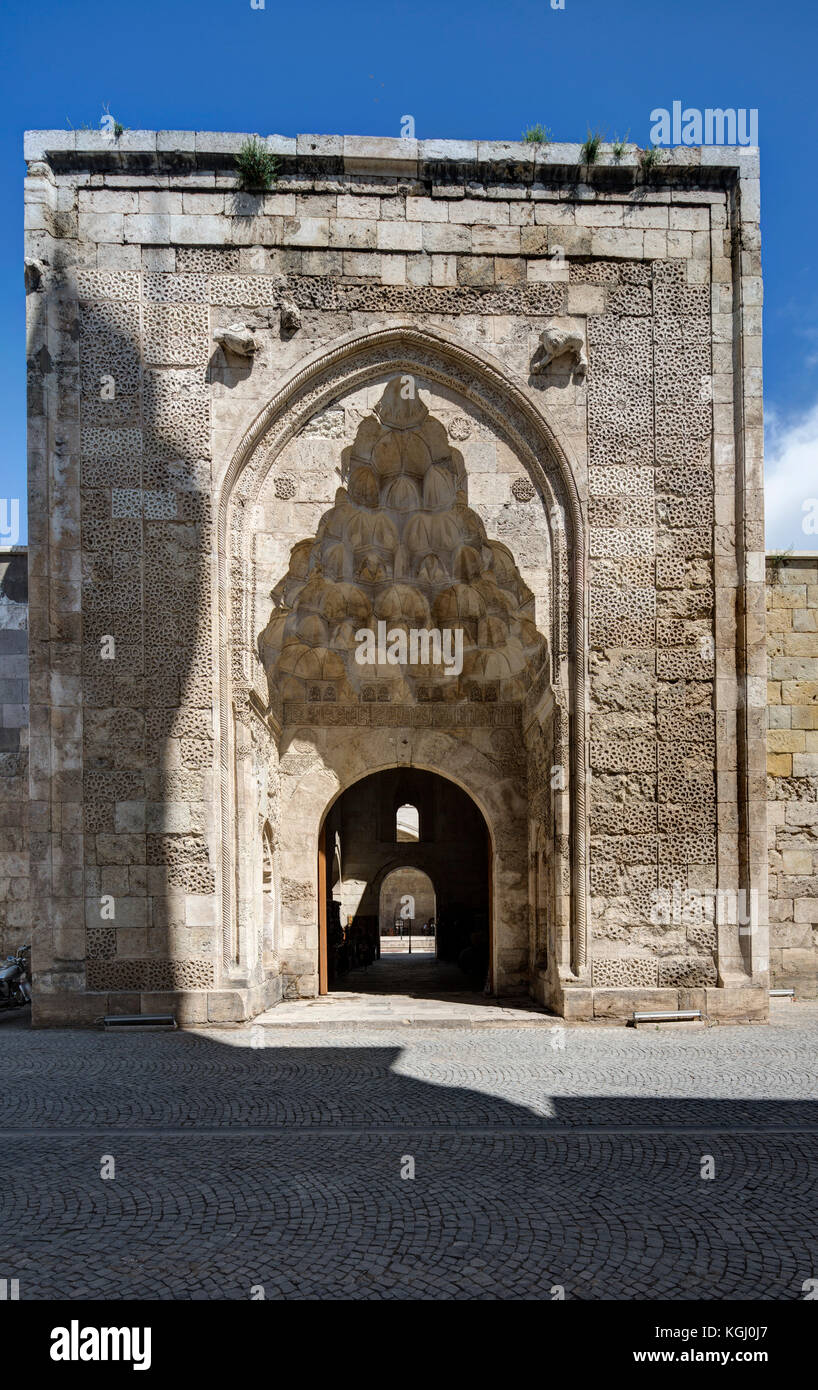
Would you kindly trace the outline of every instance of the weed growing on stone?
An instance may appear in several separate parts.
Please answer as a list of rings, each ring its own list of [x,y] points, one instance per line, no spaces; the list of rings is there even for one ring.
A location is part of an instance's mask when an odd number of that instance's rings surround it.
[[[592,134],[589,128],[586,139],[581,146],[581,157],[580,162],[584,165],[593,165],[596,161],[602,138],[601,134],[597,131]]]
[[[540,123],[537,123],[527,128],[523,133],[522,138],[524,143],[543,144],[547,144],[551,143],[551,131]]]
[[[650,146],[640,151],[640,162],[643,172],[648,173],[658,168],[662,160],[661,150],[656,146]]]
[[[268,190],[277,179],[279,162],[276,156],[270,153],[258,139],[255,135],[245,141],[234,158],[239,178],[239,187],[246,191]]]
[[[785,550],[774,552],[767,555],[767,565],[769,570],[772,584],[776,584],[780,582],[780,576],[784,565],[792,553],[792,545]]]

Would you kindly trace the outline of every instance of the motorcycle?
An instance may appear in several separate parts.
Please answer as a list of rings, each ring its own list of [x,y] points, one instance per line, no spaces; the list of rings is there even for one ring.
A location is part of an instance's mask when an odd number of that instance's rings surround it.
[[[0,965],[0,1011],[23,1007],[31,1002],[30,963],[30,946],[26,945],[19,948],[16,954],[8,955],[5,964]]]

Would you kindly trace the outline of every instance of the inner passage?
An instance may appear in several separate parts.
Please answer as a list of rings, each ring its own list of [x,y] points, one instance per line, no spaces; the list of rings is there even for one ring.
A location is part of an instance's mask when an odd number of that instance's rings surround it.
[[[327,864],[327,961],[329,991],[429,994],[483,991],[489,978],[490,922],[488,891],[488,831],[481,812],[466,793],[441,775],[413,769],[393,769],[368,776],[347,790],[332,807],[325,821]]]

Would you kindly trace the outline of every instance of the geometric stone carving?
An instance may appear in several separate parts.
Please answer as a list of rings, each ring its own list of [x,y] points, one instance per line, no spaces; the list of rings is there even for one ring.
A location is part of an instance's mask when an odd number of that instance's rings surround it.
[[[92,991],[140,991],[206,990],[214,988],[214,970],[212,961],[206,958],[179,959],[89,960],[86,967],[87,988]]]
[[[296,492],[296,486],[295,479],[289,474],[282,474],[274,479],[274,492],[276,497],[282,500],[288,500],[294,497]]]
[[[598,987],[643,988],[657,987],[657,965],[655,961],[634,957],[604,958],[593,960],[593,984]]]
[[[692,988],[711,987],[717,984],[717,972],[715,963],[712,958],[691,957],[659,962],[659,987]]]

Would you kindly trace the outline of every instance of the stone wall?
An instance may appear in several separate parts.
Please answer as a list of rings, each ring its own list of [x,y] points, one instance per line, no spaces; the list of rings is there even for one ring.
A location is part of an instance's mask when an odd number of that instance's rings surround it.
[[[818,553],[768,557],[767,617],[769,674],[768,793],[770,936],[772,982],[775,987],[794,987],[799,998],[818,995]]]
[[[767,613],[769,668],[768,801],[771,980],[774,987],[794,986],[801,998],[818,994],[818,778],[818,554],[767,557]],[[0,556],[0,692],[2,696],[2,779],[3,874],[0,889],[2,912],[0,951],[4,954],[26,940],[31,928],[28,898],[28,757],[27,571],[25,550],[19,549]],[[400,896],[397,875],[388,881],[394,896]],[[434,904],[419,909],[419,919],[432,913]]]
[[[818,781],[818,554],[767,557],[767,610],[769,679],[768,738],[768,801],[771,982],[775,987],[794,986],[800,997],[815,997],[818,988]],[[25,551],[21,548],[0,555],[0,691],[2,695],[0,796],[2,800],[3,874],[0,881],[1,925],[0,950],[4,955],[28,938],[31,926],[28,898],[28,745],[27,572]],[[393,896],[399,896],[398,874],[388,880]],[[418,911],[419,920],[433,912],[433,904]]]
[[[39,1022],[94,1018],[107,1008],[174,1008],[192,1022],[245,1017],[279,997],[282,970],[309,993],[317,978],[317,833],[325,808],[356,776],[405,761],[457,779],[482,809],[495,845],[492,904],[498,988],[527,991],[575,1017],[628,1010],[637,999],[743,1016],[766,1007],[767,937],[743,938],[736,922],[656,923],[660,895],[752,889],[766,908],[764,583],[760,352],[761,298],[757,151],[679,149],[649,173],[633,147],[581,169],[579,146],[268,137],[282,164],[274,191],[249,195],[238,188],[232,159],[244,136],[181,132],[60,132],[30,133],[26,190],[32,574],[32,796],[43,814],[31,871],[42,928],[35,960]],[[363,600],[405,621],[428,610],[469,627],[470,678],[443,695],[427,680],[395,686],[379,673],[368,694],[346,679],[341,632]],[[278,960],[264,948],[264,881],[276,878]],[[397,398],[409,380],[423,409],[403,420]],[[414,444],[384,443],[385,425]]]
[[[0,550],[0,958],[30,940],[32,925],[29,895],[29,758],[28,599],[27,555],[24,547]]]

